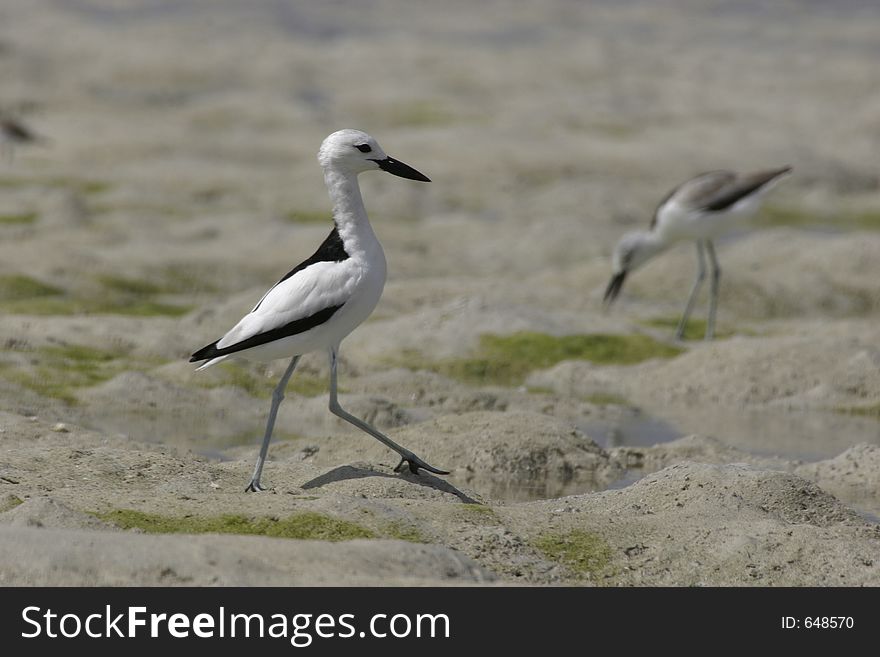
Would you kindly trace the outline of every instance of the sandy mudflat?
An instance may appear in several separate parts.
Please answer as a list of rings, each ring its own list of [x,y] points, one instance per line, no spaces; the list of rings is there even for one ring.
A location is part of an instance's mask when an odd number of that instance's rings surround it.
[[[878,10],[865,3],[791,3],[617,2],[459,3],[417,8],[399,0],[331,3],[5,0],[0,10],[0,108],[12,108],[51,143],[18,149],[14,163],[0,163],[0,554],[0,584],[323,584],[878,585],[880,569],[880,224]],[[313,251],[330,229],[329,205],[314,154],[324,136],[343,126],[366,129],[393,155],[431,176],[430,186],[372,173],[361,177],[367,207],[389,262],[389,281],[376,313],[342,344],[341,403],[452,475],[446,478],[394,474],[395,455],[327,413],[325,356],[306,355],[280,413],[262,495],[244,494],[274,382],[284,364],[221,366],[195,375],[186,357],[224,332],[272,282]],[[722,278],[718,341],[672,343],[672,328],[695,270],[693,247],[680,246],[632,276],[612,312],[600,309],[612,247],[623,232],[645,224],[666,190],[703,169],[763,167],[792,164],[796,174],[775,190],[755,228],[718,241]],[[554,356],[581,336],[608,335],[618,351]],[[529,341],[526,355],[509,356],[515,335]],[[177,535],[169,530],[253,533]]]

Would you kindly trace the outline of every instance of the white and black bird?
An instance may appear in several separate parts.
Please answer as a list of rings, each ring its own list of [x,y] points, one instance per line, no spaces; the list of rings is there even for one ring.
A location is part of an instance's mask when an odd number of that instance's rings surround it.
[[[401,456],[396,472],[406,463],[413,474],[422,469],[438,474],[449,473],[433,467],[368,424],[345,411],[337,400],[337,358],[341,341],[370,315],[380,299],[386,279],[386,260],[382,247],[369,222],[358,184],[358,173],[379,169],[410,180],[430,182],[429,178],[411,167],[386,155],[374,138],[360,130],[344,129],[327,136],[319,149],[318,158],[333,206],[334,228],[314,254],[283,276],[237,324],[221,338],[194,353],[189,362],[204,361],[199,370],[234,356],[264,362],[280,358],[292,358],[274,391],[265,433],[253,476],[246,491],[263,491],[260,479],[278,410],[287,384],[301,356],[312,351],[327,350],[330,360],[329,411],[368,433]]]
[[[628,275],[651,259],[678,242],[691,241],[696,242],[698,261],[697,274],[676,332],[676,339],[682,338],[696,298],[706,275],[706,254],[711,265],[709,308],[705,339],[710,340],[714,335],[720,277],[721,273],[712,240],[732,230],[757,212],[766,193],[792,171],[790,166],[776,169],[743,174],[723,170],[704,173],[688,180],[668,193],[656,209],[648,230],[628,233],[618,243],[613,254],[613,275],[604,293],[606,307],[611,305],[620,292]]]

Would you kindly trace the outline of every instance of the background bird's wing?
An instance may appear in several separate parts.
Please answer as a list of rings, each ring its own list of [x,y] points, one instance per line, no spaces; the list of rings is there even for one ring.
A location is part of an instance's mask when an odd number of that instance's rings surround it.
[[[790,172],[789,166],[779,169],[762,171],[738,176],[733,180],[712,191],[707,191],[704,195],[694,197],[693,204],[701,210],[714,211],[722,211],[734,205],[742,199],[756,192],[781,175]]]
[[[715,200],[725,195],[736,186],[737,178],[735,173],[728,171],[714,171],[702,174],[682,184],[675,195],[676,201],[683,206],[697,208],[704,208]]]
[[[698,208],[707,200],[721,193],[736,181],[736,174],[729,171],[718,170],[704,173],[692,178],[671,190],[660,202],[655,211],[650,226],[651,230],[658,224],[659,217],[667,203],[673,202],[682,206]]]

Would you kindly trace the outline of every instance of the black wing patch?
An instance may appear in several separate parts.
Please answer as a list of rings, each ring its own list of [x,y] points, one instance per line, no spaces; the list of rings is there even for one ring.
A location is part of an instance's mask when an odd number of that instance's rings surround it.
[[[207,360],[240,351],[304,332],[324,323],[343,306],[339,305],[326,308],[312,315],[292,321],[285,325],[251,337],[238,343],[221,348],[216,346],[220,339],[192,354],[190,362]],[[339,262],[350,258],[349,254],[345,251],[344,244],[335,226],[332,231],[312,256],[299,264],[278,281],[270,290],[312,264],[320,262]],[[266,295],[264,296],[251,312],[257,311]]]
[[[777,170],[757,173],[750,176],[746,176],[703,206],[703,210],[714,211],[721,211],[726,209],[754,193],[779,176],[790,171],[790,166]]]
[[[219,340],[193,353],[189,362],[208,360],[237,352],[305,332],[328,321],[344,304],[326,308],[307,317],[300,318],[280,327],[255,335],[235,344],[220,348],[216,346]]]
[[[293,269],[282,277],[269,291],[302,270],[313,264],[320,262],[338,262],[346,260],[350,257],[346,251],[342,240],[335,225],[331,232],[325,240],[318,248],[314,254],[299,264]],[[265,295],[250,312],[257,311],[266,295]]]

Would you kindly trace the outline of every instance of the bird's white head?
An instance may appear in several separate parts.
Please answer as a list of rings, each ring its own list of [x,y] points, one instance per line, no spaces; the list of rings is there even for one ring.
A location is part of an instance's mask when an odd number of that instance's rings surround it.
[[[606,289],[604,296],[605,305],[611,305],[620,292],[627,275],[641,266],[668,246],[652,231],[636,231],[625,234],[615,247],[612,258],[612,277]]]
[[[324,140],[318,152],[318,161],[325,170],[332,169],[346,173],[358,174],[364,171],[379,169],[403,178],[426,182],[431,182],[428,178],[415,169],[387,155],[374,138],[363,131],[352,129],[344,129],[333,133]]]

